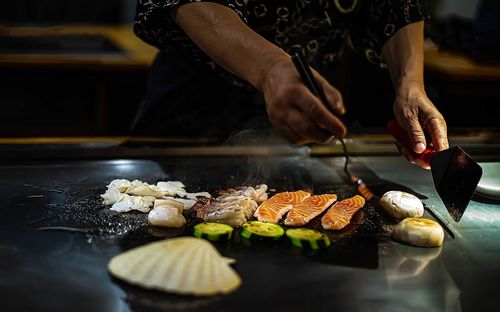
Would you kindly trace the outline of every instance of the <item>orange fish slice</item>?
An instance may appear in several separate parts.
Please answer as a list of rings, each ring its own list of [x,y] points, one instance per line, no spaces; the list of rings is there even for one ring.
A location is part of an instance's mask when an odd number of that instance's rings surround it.
[[[297,191],[293,192],[286,192],[278,193],[273,196],[269,199],[262,203],[257,209],[253,215],[260,221],[264,222],[277,223],[283,216],[287,212],[295,205],[303,201],[307,198],[311,196],[311,194],[307,192],[303,191]]]
[[[319,215],[329,207],[332,203],[336,201],[337,197],[335,194],[323,194],[321,195],[315,195],[310,197],[306,199],[302,202],[294,206],[289,212],[284,222],[286,225],[295,226],[301,226],[306,224],[315,217]]]
[[[363,207],[365,203],[365,199],[358,195],[341,201],[334,204],[321,219],[323,229],[332,230],[339,230],[343,228],[349,224],[352,217],[357,211]]]

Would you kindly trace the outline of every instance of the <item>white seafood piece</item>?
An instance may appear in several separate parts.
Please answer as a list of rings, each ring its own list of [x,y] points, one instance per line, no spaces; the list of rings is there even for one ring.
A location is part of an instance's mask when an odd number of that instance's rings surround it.
[[[236,189],[230,189],[225,192],[220,195],[222,196],[244,196],[250,198],[258,203],[260,203],[268,199],[267,189],[268,189],[267,185],[265,184],[260,184],[262,185],[257,185],[256,188],[244,186],[245,187],[240,187]]]
[[[219,206],[214,209],[207,210],[203,218],[204,221],[209,222],[217,222],[222,223],[236,227],[241,227],[247,220],[245,213],[243,209],[232,206],[225,209]]]
[[[197,192],[195,193],[186,193],[184,197],[188,198],[189,199],[196,200],[197,197],[201,196],[205,197],[210,198],[212,197],[210,193],[206,192]]]
[[[129,180],[123,179],[116,179],[112,181],[111,181],[109,185],[108,186],[107,185],[108,189],[113,186],[119,190],[119,192],[125,192],[126,189],[131,186],[131,182]]]
[[[152,196],[156,198],[161,198],[166,194],[165,192],[161,192],[155,185],[141,185],[137,186],[130,186],[126,191],[127,194],[137,196]]]
[[[186,224],[186,220],[182,214],[182,210],[179,211],[178,207],[167,205],[162,205],[155,207],[149,212],[148,216],[148,220],[151,225],[158,226],[174,228],[180,228]]]
[[[152,207],[154,202],[155,198],[151,196],[131,196],[127,194],[121,194],[121,198],[116,202],[112,205],[111,210],[119,212],[127,212],[133,210],[144,212],[149,212],[151,207]]]
[[[167,201],[172,201],[183,204],[183,209],[185,210],[189,210],[195,205],[197,201],[193,199],[176,198],[172,197],[165,197],[162,199],[157,199],[155,202],[155,207],[164,204],[169,202]]]
[[[131,183],[131,186],[136,186],[134,187],[142,186],[146,186],[150,185],[148,183],[135,179],[137,180],[133,180]]]
[[[389,191],[384,194],[380,200],[381,205],[387,213],[396,219],[402,219],[410,217],[415,217],[419,218],[423,216],[424,212],[424,208],[422,203],[419,198],[418,198],[412,194],[400,191]]]
[[[109,185],[108,188],[105,193],[100,195],[101,198],[103,198],[103,204],[106,205],[111,205],[119,201],[122,196],[118,188],[112,185]]]
[[[185,197],[187,193],[185,189],[185,187],[183,183],[179,181],[162,181],[157,183],[157,187],[159,191],[164,192],[166,196],[176,196]]]
[[[216,249],[206,240],[190,237],[181,237],[152,243],[129,250],[112,258],[107,267],[112,275],[129,283],[146,288],[179,294],[186,294],[200,296],[206,296],[215,295],[220,293],[225,294],[232,292],[240,286],[241,280],[237,274],[228,264],[228,260],[220,255]]]
[[[154,204],[153,208],[166,205],[175,207],[178,209],[179,213],[182,213],[185,207],[183,203],[179,201],[175,198],[168,198],[164,199],[156,199],[154,202]]]
[[[244,195],[251,198],[258,203],[261,203],[268,199],[268,195],[267,192],[268,186],[265,184],[260,184],[262,185],[257,185],[255,188],[251,187],[247,187],[249,188],[244,192]]]

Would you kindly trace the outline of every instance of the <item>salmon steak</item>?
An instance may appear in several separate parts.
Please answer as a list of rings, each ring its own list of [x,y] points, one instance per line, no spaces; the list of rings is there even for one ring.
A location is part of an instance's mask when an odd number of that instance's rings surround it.
[[[300,203],[311,196],[311,194],[307,192],[299,190],[301,191],[289,192],[284,192],[278,193],[262,203],[257,209],[254,214],[254,215],[258,220],[263,222],[278,223],[281,219],[285,213],[292,209],[295,205]]]
[[[324,194],[320,195],[315,195],[310,197],[306,199],[302,202],[296,205],[289,211],[284,223],[290,226],[302,226],[304,225],[327,209],[330,205],[336,201],[337,197],[335,194]]]
[[[321,219],[323,229],[330,230],[338,230],[342,229],[349,224],[351,219],[354,214],[364,206],[366,200],[361,196],[357,195],[351,198],[348,198],[334,204]]]

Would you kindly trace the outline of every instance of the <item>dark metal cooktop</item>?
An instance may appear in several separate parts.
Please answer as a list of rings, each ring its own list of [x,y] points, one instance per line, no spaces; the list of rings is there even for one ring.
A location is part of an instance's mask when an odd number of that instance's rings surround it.
[[[456,239],[447,234],[443,248],[424,249],[407,246],[392,241],[388,236],[388,228],[377,221],[380,216],[372,205],[366,208],[362,224],[337,237],[327,252],[313,254],[292,248],[284,241],[274,244],[248,244],[236,237],[232,242],[216,245],[223,255],[237,259],[236,269],[243,279],[242,287],[230,295],[211,298],[197,298],[169,295],[128,285],[112,278],[105,269],[109,259],[123,250],[155,240],[180,235],[187,235],[189,231],[156,229],[147,226],[146,215],[138,213],[116,214],[101,205],[98,195],[104,191],[107,183],[116,178],[139,179],[152,183],[161,180],[182,180],[190,191],[206,190],[213,192],[225,187],[265,183],[278,190],[308,189],[315,193],[337,192],[341,198],[354,195],[354,189],[345,183],[342,171],[343,158],[269,157],[172,157],[157,161],[137,160],[84,161],[7,164],[0,166],[0,176],[2,204],[0,210],[0,294],[5,311],[138,311],[214,310],[324,311],[342,310],[393,311],[421,310],[426,311],[493,311],[497,306],[494,298],[500,278],[500,247],[498,240],[500,225],[500,210],[495,205],[473,201],[459,225],[452,222],[433,189],[430,174],[408,164],[399,157],[354,158],[353,171],[363,176],[372,188],[379,193],[389,189],[408,190],[421,197],[427,207],[445,222]]]

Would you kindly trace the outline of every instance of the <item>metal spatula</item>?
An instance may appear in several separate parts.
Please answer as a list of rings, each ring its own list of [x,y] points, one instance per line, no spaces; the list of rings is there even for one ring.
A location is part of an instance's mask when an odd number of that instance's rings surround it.
[[[423,153],[416,155],[420,160],[430,164],[433,179],[435,188],[440,197],[451,216],[457,223],[461,219],[464,213],[482,175],[482,168],[463,150],[460,147],[456,146],[439,152],[429,148],[425,149]],[[406,146],[409,150],[413,150],[407,133],[394,119],[388,123],[387,128],[392,135]]]

